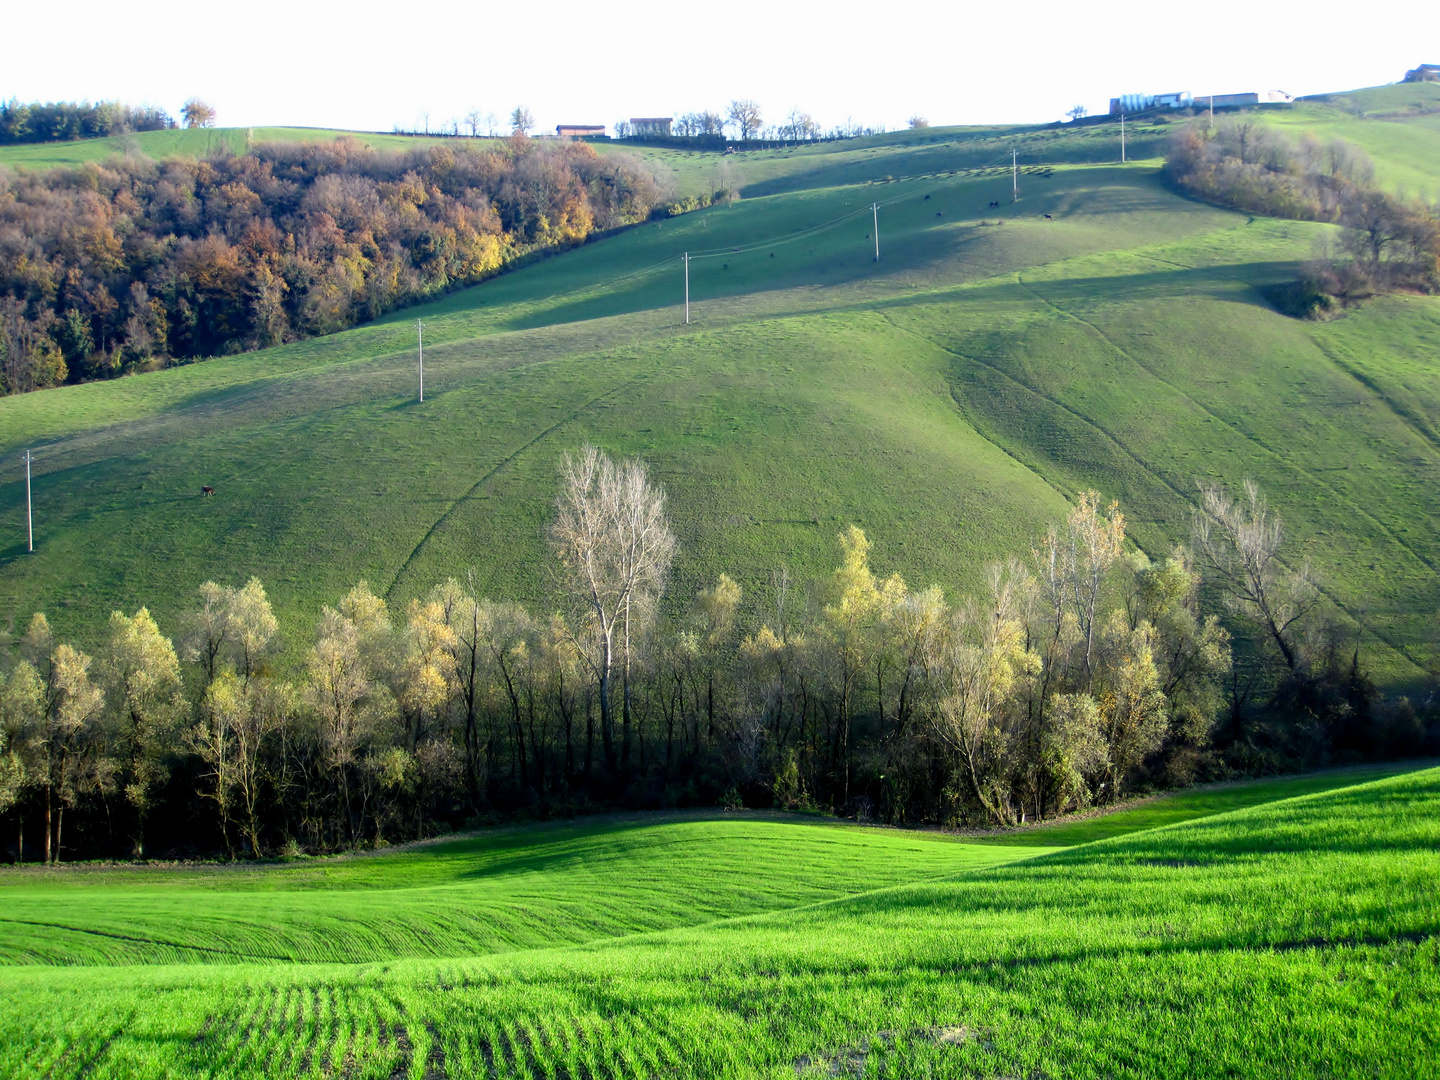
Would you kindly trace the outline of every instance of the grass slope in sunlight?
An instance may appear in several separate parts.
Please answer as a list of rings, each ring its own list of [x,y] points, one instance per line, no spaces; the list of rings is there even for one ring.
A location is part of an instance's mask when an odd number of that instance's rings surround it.
[[[1205,206],[1168,191],[1152,165],[1069,165],[1022,176],[1022,200],[1011,204],[1009,168],[964,172],[972,144],[1001,134],[950,129],[741,156],[748,190],[775,193],[640,227],[340,335],[107,383],[63,388],[0,401],[0,459],[12,462],[0,493],[0,621],[14,629],[43,607],[61,634],[91,640],[110,610],[148,604],[172,633],[200,581],[260,575],[273,596],[294,657],[321,607],[362,577],[396,604],[474,566],[482,591],[547,607],[550,579],[545,538],[561,454],[591,440],[618,454],[642,454],[666,488],[681,544],[670,602],[678,608],[723,570],[760,603],[771,569],[785,564],[798,580],[830,571],[840,529],[859,523],[875,543],[875,566],[954,593],[976,587],[986,561],[1027,547],[1084,487],[1121,499],[1136,541],[1156,559],[1187,538],[1197,482],[1259,480],[1285,521],[1291,559],[1309,556],[1334,604],[1365,624],[1364,645],[1386,686],[1410,687],[1435,663],[1440,511],[1429,493],[1440,469],[1439,300],[1390,297],[1326,325],[1294,321],[1268,308],[1263,288],[1292,276],[1328,226],[1257,219]],[[16,463],[25,447],[35,450],[36,554],[24,554],[24,481]],[[414,319],[426,321],[427,401],[414,402]],[[692,325],[681,322],[683,251],[691,251]],[[881,261],[874,261],[871,202],[880,202]],[[1104,125],[1046,137],[1097,139]]]
[[[10,953],[0,972],[0,1072],[61,1077],[203,1076],[500,1077],[949,1077],[1417,1076],[1440,1066],[1439,989],[1440,770],[1430,769],[1346,787],[1343,773],[1273,782],[1268,795],[1329,786],[1327,790],[1015,861],[1015,853],[916,834],[768,820],[678,821],[522,829],[383,856],[239,871],[128,869],[0,876],[5,913],[32,902],[26,933],[52,943],[47,963]],[[232,962],[224,926],[274,948],[308,931],[322,961],[349,948],[359,963]],[[391,912],[393,932],[336,939],[325,904],[329,895],[349,896],[353,912]],[[525,949],[486,933],[500,910],[539,916]],[[210,961],[158,937],[159,911],[180,935],[205,925],[217,951]],[[1197,813],[1233,803],[1235,793],[1212,789],[1185,796]],[[422,917],[401,895],[447,891],[453,898]],[[454,912],[488,901],[465,949]]]

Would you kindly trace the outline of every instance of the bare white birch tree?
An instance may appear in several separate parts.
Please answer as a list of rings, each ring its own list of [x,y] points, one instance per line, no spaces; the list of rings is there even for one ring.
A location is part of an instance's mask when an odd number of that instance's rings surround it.
[[[618,463],[596,447],[585,446],[577,456],[566,455],[561,472],[561,489],[550,537],[563,571],[562,581],[592,628],[592,648],[585,649],[598,685],[603,741],[608,765],[615,766],[612,690],[617,649],[622,660],[622,755],[628,756],[630,716],[630,671],[634,645],[641,627],[655,612],[677,545],[666,515],[664,491],[650,481],[644,464],[637,460]]]
[[[1227,594],[1227,603],[1238,613],[1254,621],[1277,646],[1288,668],[1293,671],[1301,664],[1293,627],[1319,602],[1319,591],[1308,561],[1292,572],[1282,567],[1276,558],[1284,536],[1280,516],[1272,513],[1256,482],[1246,479],[1240,500],[1218,485],[1201,485],[1201,503],[1195,514],[1193,533],[1195,550]]]

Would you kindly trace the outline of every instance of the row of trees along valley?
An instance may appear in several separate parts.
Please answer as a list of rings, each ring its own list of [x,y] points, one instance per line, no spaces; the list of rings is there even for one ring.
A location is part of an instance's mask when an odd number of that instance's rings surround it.
[[[10,393],[272,345],[338,330],[403,305],[481,280],[525,253],[583,242],[591,233],[645,220],[665,197],[649,170],[625,154],[600,155],[587,145],[533,140],[519,136],[480,147],[443,145],[405,152],[379,152],[347,138],[331,143],[260,146],[244,154],[159,162],[136,156],[41,173],[0,171],[0,386]]]
[[[1324,318],[1375,294],[1388,291],[1440,292],[1440,209],[1421,198],[1408,199],[1379,189],[1371,160],[1355,146],[1337,138],[1324,142],[1309,134],[1296,140],[1243,114],[1210,126],[1196,119],[1173,135],[1166,162],[1166,175],[1183,190],[1211,202],[1264,215],[1334,223],[1341,231],[1304,266],[1300,280],[1272,290],[1271,299],[1281,311],[1299,317]]]
[[[640,462],[620,462],[591,447],[566,460],[551,535],[560,590],[544,616],[447,580],[395,613],[362,582],[321,614],[302,663],[287,671],[277,659],[278,627],[261,583],[202,586],[176,645],[145,610],[113,614],[93,656],[53,638],[43,614],[35,614],[0,680],[0,803],[15,858],[226,851],[233,857],[378,845],[511,814],[571,814],[605,806],[750,805],[959,826],[1010,825],[1117,800],[1141,788],[1423,749],[1440,730],[1405,701],[1380,702],[1343,634],[1320,609],[1311,573],[1280,566],[1281,525],[1252,484],[1237,498],[1209,488],[1196,508],[1194,544],[1154,564],[1126,541],[1124,516],[1090,492],[1026,554],[991,566],[983,593],[956,601],[873,571],[870,542],[857,527],[839,535],[839,568],[806,591],[777,571],[757,603],[725,574],[686,605],[660,604],[675,546],[661,493]],[[1236,658],[1218,617],[1201,610],[1201,566],[1246,635]]]

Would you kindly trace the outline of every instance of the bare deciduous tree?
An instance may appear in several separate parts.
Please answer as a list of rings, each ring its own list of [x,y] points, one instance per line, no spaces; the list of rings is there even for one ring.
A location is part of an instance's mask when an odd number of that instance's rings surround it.
[[[1081,492],[1076,508],[1067,520],[1063,529],[1052,526],[1033,555],[1043,595],[1053,617],[1053,638],[1046,662],[1053,662],[1055,646],[1064,630],[1067,616],[1071,617],[1084,649],[1081,665],[1083,687],[1087,688],[1093,661],[1098,609],[1106,573],[1122,556],[1126,522],[1115,501],[1101,514],[1098,491]]]
[[[211,785],[201,794],[215,802],[224,842],[232,859],[235,854],[230,823],[239,815],[241,830],[254,858],[263,857],[260,845],[260,800],[265,779],[266,742],[294,713],[295,702],[292,687],[265,679],[244,679],[227,669],[211,682],[201,703],[201,718],[190,733],[189,744],[208,770],[202,775]]]
[[[741,139],[748,141],[759,132],[763,124],[760,108],[757,103],[749,99],[736,99],[731,102],[728,109],[727,118],[735,127]]]
[[[100,672],[122,745],[124,795],[134,814],[134,855],[143,857],[145,821],[158,791],[169,774],[163,759],[175,725],[188,707],[183,697],[178,658],[171,640],[163,636],[148,609],[141,607],[132,618],[116,610],[111,616],[109,637]]]
[[[1005,777],[1010,749],[999,715],[1017,680],[1038,667],[1040,658],[1027,649],[1023,613],[1026,594],[1032,584],[1023,566],[1013,560],[989,568],[989,596],[983,604],[967,603],[957,611],[948,632],[936,639],[936,650],[930,661],[938,687],[929,713],[934,731],[957,755],[962,775],[975,799],[995,822],[1010,823],[1016,819]]]
[[[323,611],[315,645],[308,658],[304,700],[318,718],[320,759],[331,778],[347,820],[349,842],[358,841],[365,817],[364,787],[356,783],[360,752],[377,718],[393,707],[379,688],[376,669],[385,666],[391,628],[383,599],[374,596],[362,581],[342,601],[338,611],[327,606]]]
[[[1228,604],[1238,613],[1254,621],[1274,643],[1292,672],[1301,664],[1294,633],[1296,626],[1320,599],[1317,584],[1307,560],[1295,571],[1286,570],[1277,559],[1284,533],[1279,515],[1271,512],[1257,484],[1248,478],[1243,484],[1243,496],[1238,500],[1219,485],[1201,485],[1201,503],[1194,516],[1193,536],[1196,551],[1226,591]]]
[[[557,518],[551,529],[551,540],[563,570],[564,585],[591,624],[593,647],[587,651],[599,688],[602,730],[608,764],[614,765],[612,683],[617,648],[622,654],[624,746],[628,751],[631,656],[640,623],[654,614],[677,545],[666,515],[664,491],[650,481],[644,465],[637,460],[618,463],[594,446],[585,446],[577,456],[566,455],[561,472],[562,491],[557,501]]]
[[[513,134],[520,135],[528,135],[535,123],[533,115],[529,109],[523,106],[517,106],[512,113],[510,119]]]
[[[200,586],[201,607],[189,617],[190,628],[183,645],[182,654],[186,660],[198,663],[207,685],[215,680],[225,663],[231,664],[247,684],[257,671],[268,653],[278,628],[278,624],[259,578],[251,577],[244,587],[236,589],[207,581]]]

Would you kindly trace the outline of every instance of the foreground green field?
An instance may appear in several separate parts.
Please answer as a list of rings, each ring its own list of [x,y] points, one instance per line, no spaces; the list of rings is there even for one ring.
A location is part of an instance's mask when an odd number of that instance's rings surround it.
[[[383,855],[246,869],[102,868],[1,872],[0,1073],[59,1076],[641,1077],[1426,1075],[1440,1065],[1437,872],[1440,868],[1440,769],[1373,779],[1353,771],[1199,791],[1130,811],[1131,833],[1062,850],[967,844],[946,837],[783,819],[633,819],[506,831]],[[1146,823],[1185,815],[1192,820],[1153,829]]]

